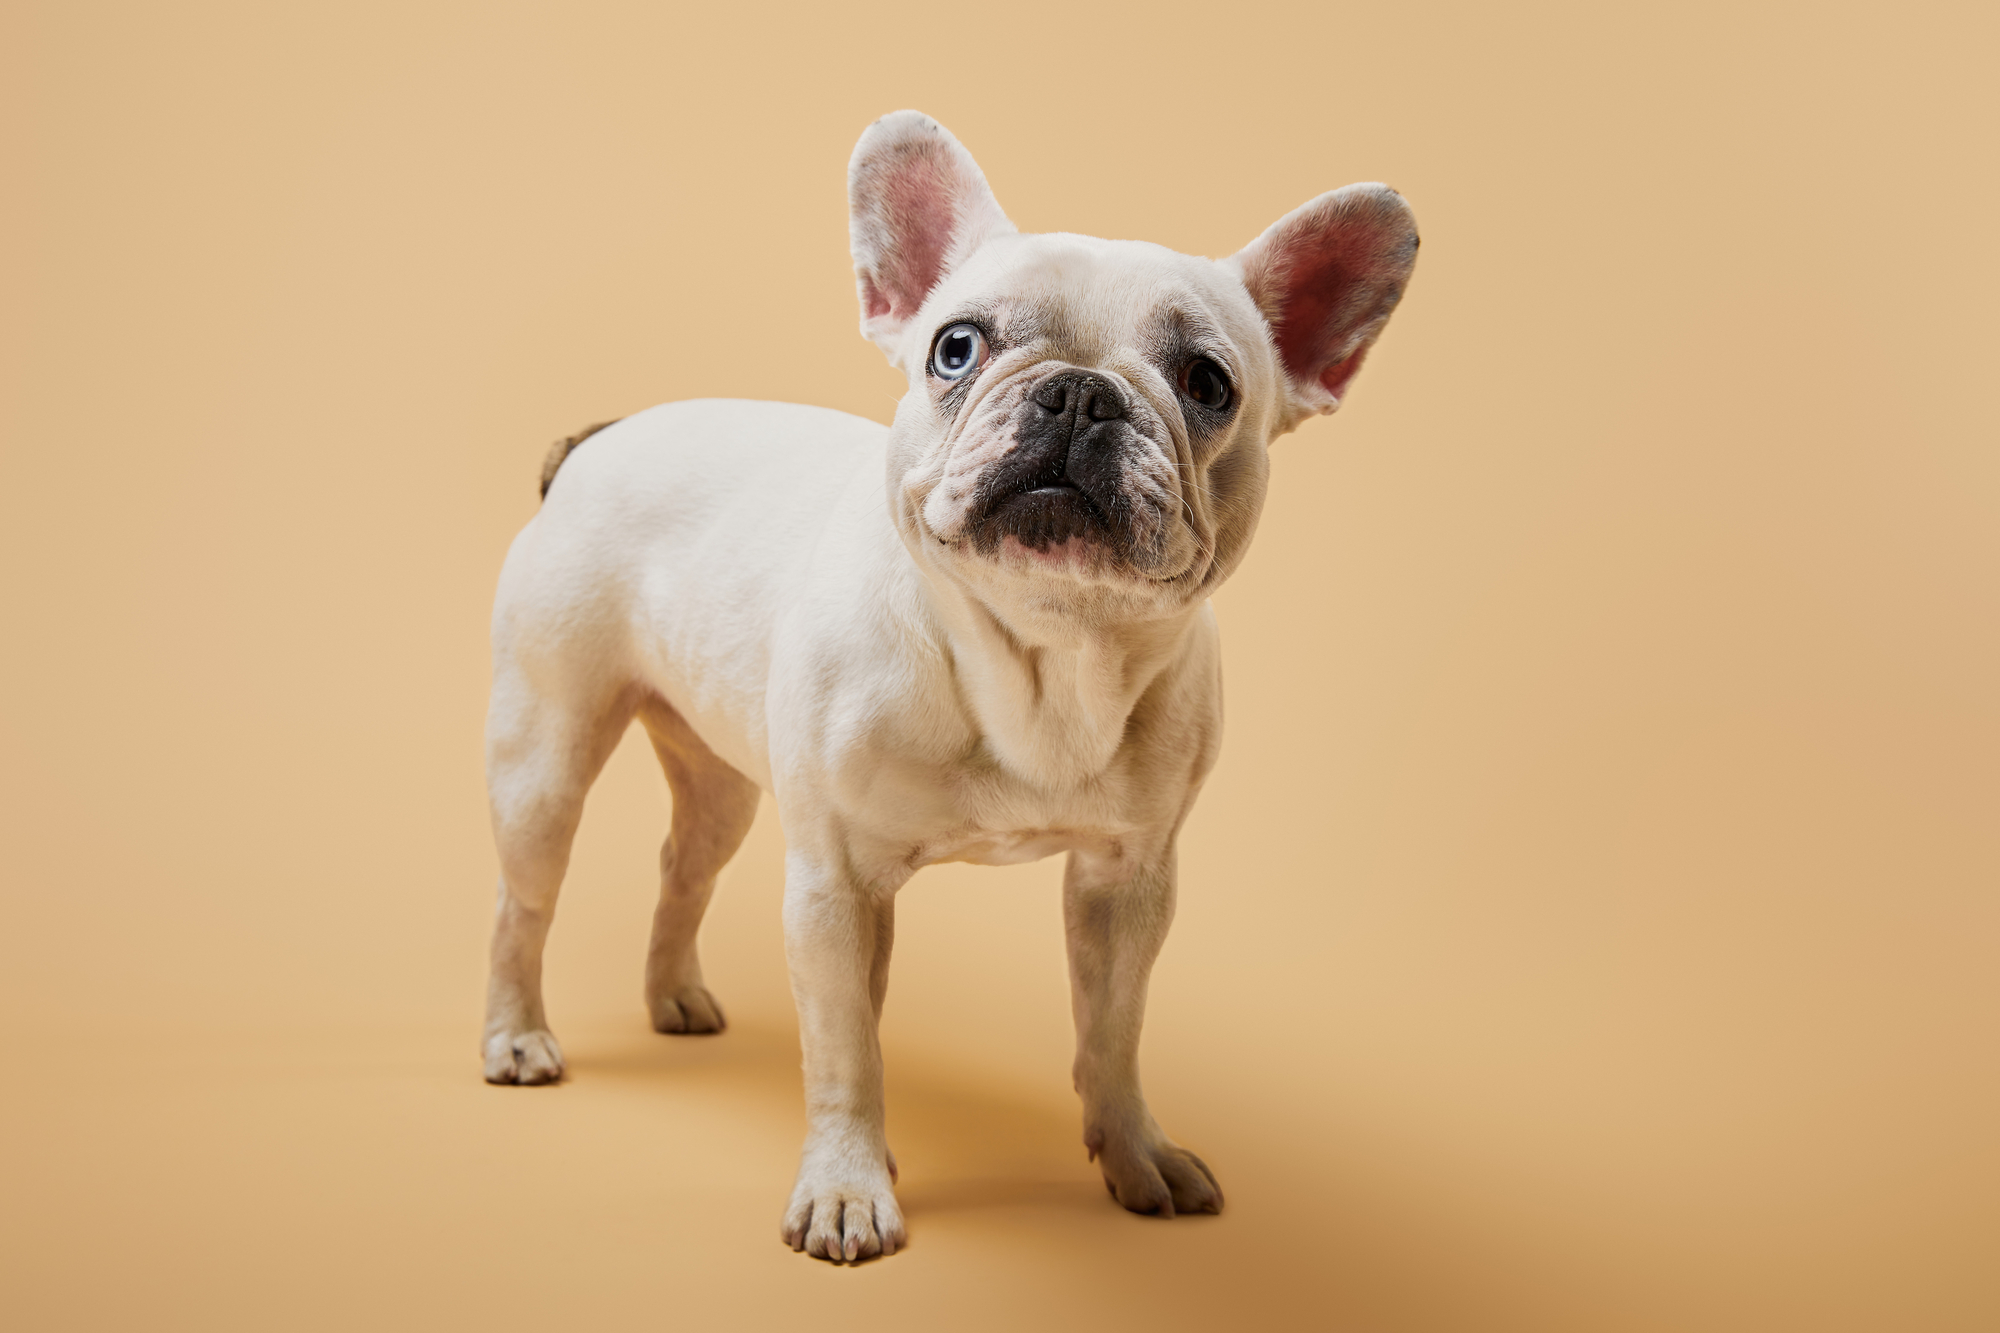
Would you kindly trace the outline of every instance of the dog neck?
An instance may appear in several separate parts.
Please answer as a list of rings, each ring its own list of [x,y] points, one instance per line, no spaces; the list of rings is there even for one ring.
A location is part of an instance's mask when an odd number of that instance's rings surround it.
[[[1149,688],[1182,655],[1199,608],[1199,601],[1162,618],[1104,620],[1007,603],[980,593],[942,570],[925,570],[929,601],[948,642],[953,672],[964,704],[990,753],[1003,769],[1046,790],[1075,790],[1105,773],[1125,740],[1128,720]]]

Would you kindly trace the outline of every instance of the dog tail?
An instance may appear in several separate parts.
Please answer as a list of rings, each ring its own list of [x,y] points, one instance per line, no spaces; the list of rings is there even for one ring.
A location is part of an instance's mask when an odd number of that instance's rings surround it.
[[[540,484],[540,496],[545,500],[555,477],[564,462],[573,451],[589,437],[613,424],[621,418],[593,424],[576,433],[556,441],[547,455],[541,471]]]

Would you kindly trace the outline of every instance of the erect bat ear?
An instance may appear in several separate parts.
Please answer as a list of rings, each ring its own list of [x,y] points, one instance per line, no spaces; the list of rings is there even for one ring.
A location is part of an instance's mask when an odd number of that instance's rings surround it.
[[[1291,412],[1287,428],[1310,414],[1333,412],[1400,299],[1413,270],[1419,241],[1413,213],[1398,193],[1381,183],[1354,184],[1322,195],[1285,216],[1230,260],[1268,322],[1288,383]]]
[[[900,363],[900,343],[911,319],[933,286],[988,239],[1016,231],[994,198],[975,160],[943,126],[918,112],[905,110],[883,117],[862,133],[849,167],[850,237],[861,310],[861,332],[886,352],[892,363]]]

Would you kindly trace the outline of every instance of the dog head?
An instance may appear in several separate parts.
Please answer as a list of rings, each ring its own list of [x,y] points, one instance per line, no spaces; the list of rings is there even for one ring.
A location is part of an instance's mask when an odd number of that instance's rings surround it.
[[[1419,244],[1412,213],[1385,185],[1356,185],[1321,196],[1287,215],[1237,255],[1217,262],[1138,242],[1016,232],[968,152],[938,123],[908,110],[880,119],[862,135],[850,165],[851,238],[864,332],[910,377],[889,440],[890,508],[911,551],[992,599],[1111,617],[1166,615],[1201,598],[1241,560],[1262,505],[1269,443],[1311,414],[1334,411],[1401,296]]]

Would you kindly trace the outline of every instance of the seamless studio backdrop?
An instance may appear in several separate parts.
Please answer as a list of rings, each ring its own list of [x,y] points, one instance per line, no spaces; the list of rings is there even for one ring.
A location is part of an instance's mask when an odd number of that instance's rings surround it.
[[[18,1329],[756,1328],[1962,1331],[2000,1327],[1995,964],[2000,767],[1994,10],[1973,5],[1090,6],[11,5],[0,20],[4,217],[4,927],[9,1090],[0,1103],[0,1290]],[[1184,833],[1180,917],[1153,984],[1144,1073],[1165,1125],[1215,1166],[1230,1199],[1223,1217],[1159,1223],[1113,1207],[1079,1146],[1055,863],[925,871],[903,895],[884,1042],[911,1249],[852,1271],[793,1256],[776,1239],[803,1118],[779,927],[782,837],[768,804],[711,910],[704,959],[733,1027],[713,1041],[654,1037],[638,992],[667,793],[635,736],[593,796],[552,940],[547,989],[573,1078],[554,1090],[484,1087],[476,1047],[493,876],[480,767],[490,593],[549,441],[591,422],[692,395],[795,399],[887,420],[901,383],[856,332],[842,174],[861,128],[903,105],[933,113],[971,148],[1015,221],[1227,255],[1318,191],[1379,178],[1413,201],[1426,241],[1414,286],[1343,410],[1280,441],[1261,535],[1220,599],[1230,716],[1222,763]]]

